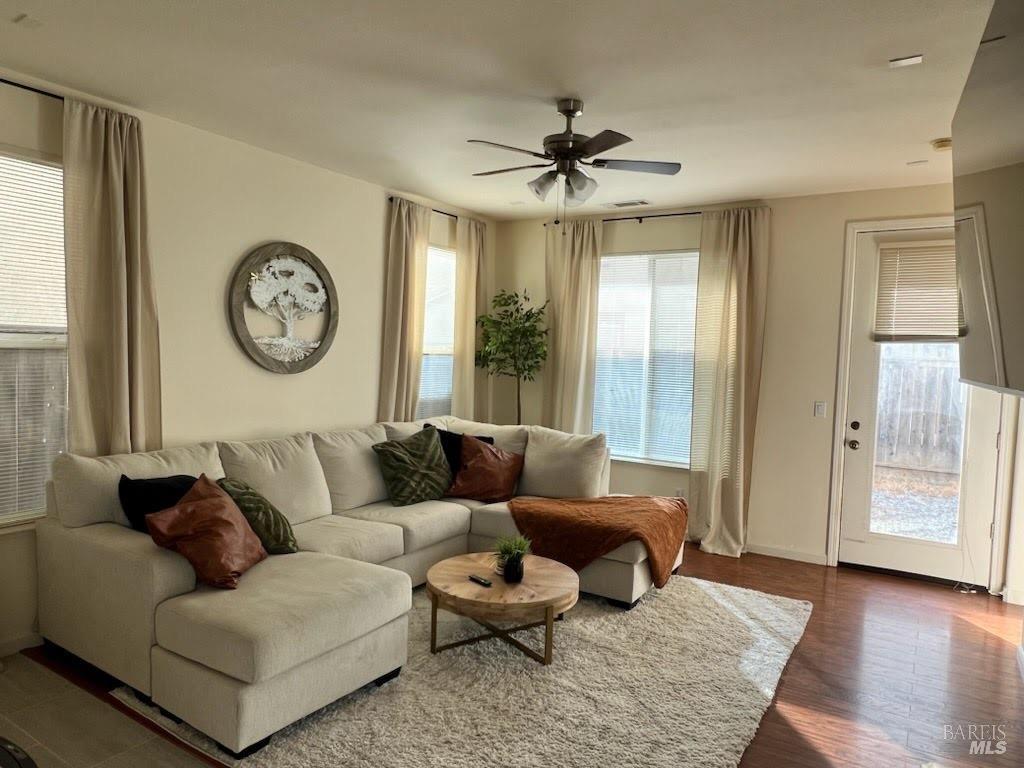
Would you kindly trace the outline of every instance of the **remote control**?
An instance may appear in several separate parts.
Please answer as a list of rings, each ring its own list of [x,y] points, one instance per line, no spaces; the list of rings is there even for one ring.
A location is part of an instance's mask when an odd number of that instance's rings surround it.
[[[474,575],[469,575],[468,579],[485,587],[489,587],[492,586],[492,582],[489,580],[480,576]]]

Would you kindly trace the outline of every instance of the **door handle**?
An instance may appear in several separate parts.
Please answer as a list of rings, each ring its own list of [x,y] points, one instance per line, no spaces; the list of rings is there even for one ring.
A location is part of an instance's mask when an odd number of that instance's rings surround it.
[[[848,441],[848,445],[851,450],[858,450],[860,447],[860,442],[855,439]]]

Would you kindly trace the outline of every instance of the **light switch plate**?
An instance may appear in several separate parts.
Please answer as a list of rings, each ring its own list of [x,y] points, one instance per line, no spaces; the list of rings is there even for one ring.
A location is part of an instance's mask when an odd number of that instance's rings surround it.
[[[825,401],[814,401],[814,416],[817,418],[825,418],[827,413],[827,405]]]

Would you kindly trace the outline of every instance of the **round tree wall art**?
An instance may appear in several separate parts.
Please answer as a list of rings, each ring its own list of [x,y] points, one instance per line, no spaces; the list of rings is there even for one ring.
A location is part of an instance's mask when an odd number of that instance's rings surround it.
[[[272,242],[254,248],[243,258],[232,278],[229,295],[229,313],[234,336],[251,358],[265,368],[278,373],[296,373],[312,367],[325,355],[336,333],[338,318],[338,301],[335,286],[324,264],[308,249],[290,242]]]

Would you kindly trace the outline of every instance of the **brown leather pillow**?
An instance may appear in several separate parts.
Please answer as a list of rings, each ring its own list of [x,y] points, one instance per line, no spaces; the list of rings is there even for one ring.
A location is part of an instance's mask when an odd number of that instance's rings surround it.
[[[489,502],[506,501],[512,497],[520,474],[523,467],[524,455],[506,451],[468,435],[462,435],[462,466],[447,494],[449,496]]]
[[[151,536],[159,546],[170,549],[186,557],[192,565],[199,581],[215,587],[233,589],[237,587],[239,578],[244,572],[268,556],[261,543],[232,498],[204,474],[175,506],[146,516],[145,521]]]

